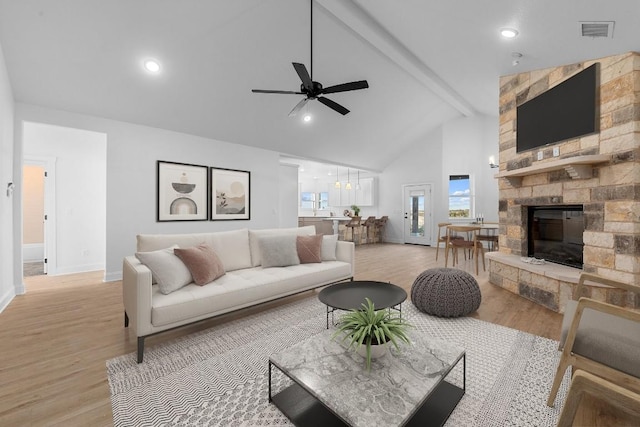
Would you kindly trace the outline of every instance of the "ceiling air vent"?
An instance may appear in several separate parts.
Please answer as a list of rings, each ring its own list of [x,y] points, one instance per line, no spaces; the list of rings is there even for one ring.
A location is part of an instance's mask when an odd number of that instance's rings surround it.
[[[598,37],[613,38],[614,21],[580,21],[579,24],[580,35],[583,37],[600,38]]]

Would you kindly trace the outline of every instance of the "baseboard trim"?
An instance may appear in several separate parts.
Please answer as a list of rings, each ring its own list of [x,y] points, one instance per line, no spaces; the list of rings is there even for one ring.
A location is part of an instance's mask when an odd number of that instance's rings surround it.
[[[6,308],[16,295],[15,290],[15,289],[11,288],[6,292],[5,293],[0,300],[0,314]]]
[[[23,244],[23,250],[22,248],[23,258],[23,262],[35,262],[39,261],[41,262],[44,258],[44,243],[33,243],[31,244]]]
[[[57,276],[58,275],[62,275],[88,272],[104,270],[104,264],[86,264],[88,265],[83,265],[68,267],[64,267],[62,268],[58,267],[54,273],[49,272],[48,274]]]
[[[118,281],[122,280],[123,276],[122,271],[116,271],[118,272],[113,272],[105,273],[104,278],[104,282],[109,282]]]

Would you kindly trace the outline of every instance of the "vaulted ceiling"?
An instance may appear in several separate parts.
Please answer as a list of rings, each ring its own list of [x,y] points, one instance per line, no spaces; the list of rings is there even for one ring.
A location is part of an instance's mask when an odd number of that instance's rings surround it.
[[[640,0],[488,0],[429,1],[419,0],[318,0],[314,2],[313,31],[313,79],[327,86],[366,78],[371,88],[327,96],[352,111],[344,117],[316,101],[309,102],[310,123],[287,114],[303,97],[298,95],[253,94],[250,89],[299,90],[300,81],[291,63],[300,62],[311,68],[309,0],[0,0],[0,39],[16,101],[188,133],[273,150],[289,155],[371,170],[380,170],[448,119],[479,114],[497,116],[499,76],[591,59],[640,49]],[[613,37],[582,37],[579,21],[614,21]],[[156,58],[162,66],[159,74],[150,76],[141,65],[145,58]],[[498,34],[503,26],[518,29],[518,37],[508,40]],[[515,51],[523,55],[513,66]]]

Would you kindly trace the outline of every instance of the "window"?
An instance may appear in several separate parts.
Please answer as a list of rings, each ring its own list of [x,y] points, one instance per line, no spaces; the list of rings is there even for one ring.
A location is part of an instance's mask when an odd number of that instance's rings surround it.
[[[328,209],[329,192],[312,193],[314,192],[301,192],[301,200],[300,207],[303,209],[315,209],[319,210]],[[317,201],[317,206],[315,205]]]
[[[318,209],[321,210],[325,210],[329,208],[329,193],[327,192],[322,192],[318,193]]]
[[[315,193],[309,192],[302,192],[301,195],[301,208],[306,209],[314,209],[315,201]]]
[[[471,192],[470,179],[469,175],[449,175],[449,189],[448,193],[449,201],[449,218],[471,218],[472,216],[473,196]]]

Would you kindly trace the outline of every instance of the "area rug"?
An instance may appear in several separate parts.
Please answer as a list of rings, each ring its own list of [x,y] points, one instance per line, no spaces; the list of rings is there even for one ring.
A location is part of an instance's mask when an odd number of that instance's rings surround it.
[[[145,349],[144,363],[137,365],[134,353],[106,361],[115,426],[150,426],[171,425],[194,426],[271,426],[290,425],[289,421],[267,399],[267,368],[269,355],[283,350],[300,340],[325,330],[325,308],[314,296],[240,319],[179,339]],[[410,332],[446,340],[465,348],[467,353],[466,393],[447,422],[446,426],[555,426],[567,391],[568,375],[564,379],[554,408],[546,407],[546,402],[559,357],[556,341],[470,318],[444,319],[429,316],[420,312],[409,302],[404,302],[402,312],[416,328]]]

